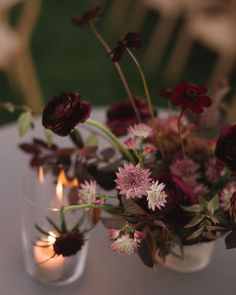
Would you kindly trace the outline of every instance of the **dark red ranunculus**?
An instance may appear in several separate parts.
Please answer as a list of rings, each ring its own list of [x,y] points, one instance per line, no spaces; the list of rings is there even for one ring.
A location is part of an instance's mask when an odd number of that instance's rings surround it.
[[[196,197],[195,197],[191,188],[187,183],[177,176],[173,174],[162,174],[157,177],[158,181],[165,184],[165,192],[167,195],[167,202],[165,206],[162,210],[166,212],[174,212],[174,210],[180,208],[180,205],[190,205],[196,203]]]
[[[51,130],[55,133],[61,136],[65,136],[69,134],[72,129],[79,123],[83,122],[90,116],[91,108],[90,104],[86,101],[82,101],[79,93],[61,93],[60,95],[56,96],[50,100],[46,106],[43,111],[42,122],[44,127]]]
[[[55,242],[53,246],[54,250],[57,255],[61,255],[64,257],[74,255],[79,251],[80,251],[82,247],[84,244],[84,239],[83,235],[79,232],[70,232],[58,237],[57,237]]]
[[[110,54],[112,57],[112,61],[115,62],[119,62],[121,59],[124,53],[127,48],[133,49],[137,49],[141,48],[142,44],[141,37],[141,33],[131,32],[130,32],[125,35],[125,36],[118,39],[117,42],[117,46],[112,50]]]
[[[184,82],[182,82],[182,83],[175,87],[171,89],[163,89],[158,93],[162,96],[170,100],[173,104],[177,106],[181,106],[182,110],[190,109],[192,111],[196,113],[202,113],[204,109],[205,108],[210,107],[212,103],[211,99],[209,96],[205,95],[207,91],[206,87],[201,87],[196,85],[192,83]]]
[[[236,171],[236,124],[234,125],[229,127],[224,130],[223,131],[220,136],[218,140],[217,140],[215,152],[216,158],[225,164],[230,170],[235,171]]]
[[[107,113],[107,125],[115,135],[120,136],[127,134],[127,130],[130,125],[133,125],[139,123],[134,111],[131,103],[130,100],[125,100],[118,103],[113,104],[108,110]],[[151,117],[147,102],[144,100],[134,98],[134,102],[139,112],[141,118],[143,122],[147,122]]]
[[[101,15],[100,8],[99,6],[98,6],[93,9],[86,12],[81,16],[83,17],[76,17],[72,19],[72,23],[77,27],[83,27],[87,25],[92,21],[95,21],[99,19]]]

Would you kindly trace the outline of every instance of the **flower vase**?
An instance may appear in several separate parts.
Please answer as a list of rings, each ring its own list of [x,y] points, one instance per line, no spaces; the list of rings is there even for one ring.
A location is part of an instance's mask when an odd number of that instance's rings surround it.
[[[195,243],[197,244],[183,246],[183,258],[181,259],[177,257],[172,254],[168,254],[165,259],[164,266],[162,261],[162,264],[164,268],[180,273],[192,273],[200,271],[206,268],[209,264],[210,263],[215,246],[215,241],[211,241],[209,242]],[[160,261],[160,259],[157,254],[156,257],[156,262]]]
[[[23,248],[26,270],[29,275],[42,283],[58,286],[66,285],[78,279],[82,274],[84,270],[87,256],[88,246],[88,236],[83,236],[80,249],[75,253],[71,253],[64,255],[64,253],[60,255],[55,252],[55,240],[61,238],[62,242],[60,245],[61,248],[65,247],[65,238],[71,237],[71,232],[68,234],[60,233],[62,226],[62,208],[67,205],[68,200],[57,200],[56,197],[55,181],[53,177],[46,177],[44,183],[40,183],[34,170],[32,172],[21,180],[20,185],[20,193],[23,197],[22,206],[22,226]],[[85,213],[81,211],[69,212],[63,215],[66,221],[66,228],[72,229],[79,220],[84,220],[81,223],[81,228],[86,231],[91,226]],[[74,239],[72,243],[66,250],[67,252],[74,248]],[[80,233],[76,232],[76,239],[80,237]],[[63,193],[66,197],[66,188]]]

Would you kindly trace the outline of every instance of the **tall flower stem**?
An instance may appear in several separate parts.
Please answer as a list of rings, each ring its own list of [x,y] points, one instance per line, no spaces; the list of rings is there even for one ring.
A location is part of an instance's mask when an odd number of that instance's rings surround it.
[[[184,162],[185,171],[185,175],[188,176],[189,173],[187,165],[187,159],[185,147],[183,139],[183,137],[181,129],[181,120],[184,113],[184,110],[182,110],[178,118],[178,122],[177,124],[179,137],[180,139],[181,146]]]
[[[132,107],[139,122],[142,122],[141,117],[137,108],[134,100],[134,96],[132,94],[127,81],[123,72],[119,64],[118,63],[114,63],[115,68],[118,74],[130,100]],[[109,55],[112,50],[94,26],[93,22],[90,22],[90,25],[91,29],[97,38],[100,43],[104,48],[107,52]]]
[[[146,78],[140,64],[134,55],[131,51],[131,50],[127,48],[128,49],[126,49],[128,53],[134,62],[138,70],[142,80],[146,97],[149,109],[152,119],[153,121],[155,118],[153,108],[151,100],[150,92],[147,83]]]
[[[110,205],[94,205],[82,204],[80,205],[71,205],[64,208],[63,209],[63,213],[68,213],[66,212],[73,211],[83,209],[110,209],[114,207]]]
[[[127,159],[133,163],[137,162],[135,160],[135,159],[128,149],[125,146],[107,127],[100,123],[96,121],[89,119],[87,119],[85,123],[88,125],[92,126],[98,129],[99,130],[111,139],[111,140],[120,150]]]

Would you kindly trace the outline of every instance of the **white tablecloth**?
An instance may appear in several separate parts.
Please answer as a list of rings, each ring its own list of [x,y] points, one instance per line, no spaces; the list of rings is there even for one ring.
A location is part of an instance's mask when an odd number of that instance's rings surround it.
[[[39,283],[30,278],[26,273],[24,269],[24,262],[22,252],[20,219],[21,205],[21,199],[18,192],[17,184],[21,175],[27,170],[27,158],[22,152],[18,150],[17,146],[22,140],[19,139],[16,124],[0,128],[0,165],[1,169],[0,186],[1,193],[0,226],[1,231],[0,244],[0,294],[9,295],[51,295],[55,294],[78,295],[147,295],[151,294],[168,295],[234,295],[236,291],[236,250],[225,250],[224,241],[218,240],[211,264],[208,268],[201,272],[187,275],[179,274],[158,268],[154,271],[144,266],[136,255],[128,257],[122,257],[112,252],[106,239],[107,231],[100,225],[92,232],[90,242],[87,262],[85,271],[82,277],[74,283],[65,287],[50,287]],[[102,110],[96,110],[93,115],[94,118],[102,118]],[[32,137],[35,133],[27,134],[26,140]],[[44,134],[41,129],[36,128],[38,134]],[[62,139],[63,144],[66,139]]]

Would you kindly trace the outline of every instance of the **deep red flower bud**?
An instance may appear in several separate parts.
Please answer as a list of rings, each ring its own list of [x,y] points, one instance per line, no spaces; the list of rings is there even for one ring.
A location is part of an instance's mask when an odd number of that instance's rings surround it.
[[[216,144],[215,154],[218,160],[222,161],[230,170],[235,171],[236,171],[236,124],[225,129],[221,134]]]
[[[101,15],[100,9],[101,10],[99,6],[98,6],[93,9],[84,13],[82,16],[83,17],[76,17],[71,20],[73,24],[77,27],[83,27],[87,25],[92,21],[95,21],[99,19]]]
[[[211,106],[212,102],[210,97],[205,95],[207,91],[206,87],[200,87],[192,83],[184,82],[182,82],[182,83],[175,87],[171,89],[163,89],[158,93],[162,96],[170,100],[174,105],[179,106],[184,110],[189,109],[194,112],[197,113],[202,113],[204,109]]]
[[[125,35],[125,36],[118,39],[117,42],[117,46],[112,50],[110,54],[112,57],[112,61],[115,62],[119,62],[121,59],[124,53],[127,48],[133,49],[137,49],[141,48],[142,44],[141,37],[141,33],[131,32],[130,32]]]
[[[51,130],[55,133],[61,136],[65,136],[69,134],[72,129],[79,123],[83,122],[90,116],[91,108],[90,104],[86,101],[82,101],[79,93],[61,93],[61,94],[51,99],[43,110],[42,123],[44,127]]]
[[[74,255],[79,251],[80,251],[82,247],[84,244],[84,239],[83,235],[79,232],[69,232],[64,235],[57,237],[55,242],[53,246],[54,250],[57,255],[61,255],[64,257]]]

